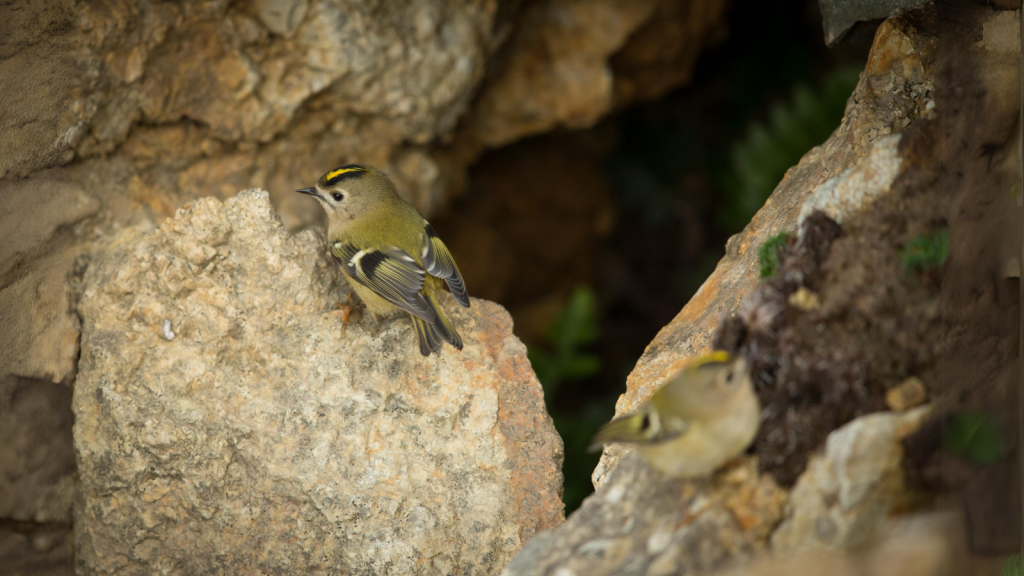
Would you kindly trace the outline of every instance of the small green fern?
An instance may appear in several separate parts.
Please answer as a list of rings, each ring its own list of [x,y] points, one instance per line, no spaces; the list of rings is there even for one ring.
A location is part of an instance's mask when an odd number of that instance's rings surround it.
[[[546,335],[551,351],[531,347],[527,352],[534,370],[543,386],[549,404],[560,383],[567,379],[581,379],[597,373],[601,366],[600,358],[594,354],[582,352],[581,348],[596,341],[599,335],[596,301],[596,297],[590,286],[581,286],[574,291],[569,298],[565,307],[555,319]]]
[[[731,172],[723,176],[722,186],[726,193],[726,206],[719,214],[723,227],[733,231],[742,229],[765,202],[790,167],[794,166],[805,153],[828,138],[842,118],[847,100],[857,83],[860,68],[842,67],[829,72],[815,89],[800,83],[793,89],[790,101],[774,103],[769,110],[767,123],[759,122],[750,125],[744,138],[733,145],[731,157]]]
[[[600,356],[583,350],[598,340],[600,333],[599,313],[596,296],[590,287],[583,285],[574,290],[563,309],[552,323],[546,336],[546,348],[528,347],[528,357],[544,391],[546,403],[556,429],[564,442],[563,483],[563,500],[567,514],[577,508],[585,497],[594,491],[588,474],[596,466],[599,455],[586,453],[586,448],[600,424],[609,418],[613,409],[599,398],[591,398],[584,400],[580,411],[569,413],[558,410],[553,403],[555,393],[564,381],[580,380],[597,374],[603,368]]]

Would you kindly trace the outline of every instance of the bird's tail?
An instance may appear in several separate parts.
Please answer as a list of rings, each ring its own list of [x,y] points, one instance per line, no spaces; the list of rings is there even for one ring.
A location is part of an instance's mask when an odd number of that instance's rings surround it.
[[[441,347],[443,342],[447,342],[460,351],[464,348],[461,337],[450,322],[433,296],[426,293],[425,297],[429,305],[434,311],[437,319],[433,323],[424,321],[416,316],[412,316],[418,338],[420,351],[423,356],[428,356],[433,352],[437,352]]]
[[[593,439],[588,449],[589,453],[601,448],[604,444],[612,442],[623,442],[636,441],[641,439],[641,423],[643,416],[637,412],[612,421],[602,426]]]

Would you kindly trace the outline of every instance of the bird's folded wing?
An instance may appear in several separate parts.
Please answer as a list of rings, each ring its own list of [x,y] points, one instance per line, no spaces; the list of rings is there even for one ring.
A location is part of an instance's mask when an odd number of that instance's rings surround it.
[[[430,323],[437,321],[436,313],[421,293],[424,283],[426,271],[410,256],[403,251],[396,248],[384,250],[370,249],[361,249],[350,244],[336,244],[331,247],[332,255],[350,277],[391,303]]]
[[[469,307],[470,303],[464,281],[452,256],[448,249],[428,222],[425,227],[424,243],[421,256],[426,272],[438,278],[445,280],[452,294],[457,302],[464,307]]]

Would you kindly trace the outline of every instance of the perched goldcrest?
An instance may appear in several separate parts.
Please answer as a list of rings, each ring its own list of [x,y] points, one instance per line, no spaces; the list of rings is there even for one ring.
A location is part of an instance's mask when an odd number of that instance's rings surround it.
[[[337,168],[324,174],[314,186],[296,191],[316,197],[328,216],[328,241],[330,253],[348,278],[352,287],[370,312],[384,318],[405,311],[411,315],[418,336],[420,351],[425,357],[440,349],[444,341],[461,350],[463,346],[462,339],[443,311],[437,300],[445,284],[460,306],[469,307],[470,303],[465,284],[450,252],[427,221],[415,208],[400,197],[394,185],[384,173],[370,166],[354,164]]]
[[[636,443],[642,457],[655,469],[675,478],[694,478],[708,475],[743,452],[752,442],[757,433],[760,416],[760,406],[744,359],[719,350],[694,360],[679,374],[658,390],[640,410],[604,425],[597,433],[590,447],[592,451],[609,442]]]

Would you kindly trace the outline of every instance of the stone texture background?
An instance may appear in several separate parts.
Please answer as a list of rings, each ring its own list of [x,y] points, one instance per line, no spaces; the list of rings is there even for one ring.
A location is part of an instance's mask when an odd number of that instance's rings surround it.
[[[338,268],[324,256],[322,238],[310,231],[290,236],[275,214],[265,191],[251,190],[222,202],[212,198],[198,200],[155,229],[129,228],[86,271],[80,310],[85,320],[80,372],[75,385],[75,442],[82,478],[76,520],[77,564],[90,573],[214,572],[229,566],[232,573],[267,571],[397,574],[491,574],[501,569],[532,534],[561,522],[561,441],[543,407],[543,393],[504,310],[480,299],[451,317],[466,339],[466,349],[424,359],[416,351],[412,323],[395,319],[374,337],[363,323],[343,327],[330,308],[344,293]],[[172,340],[163,329],[165,318],[171,322]]]

